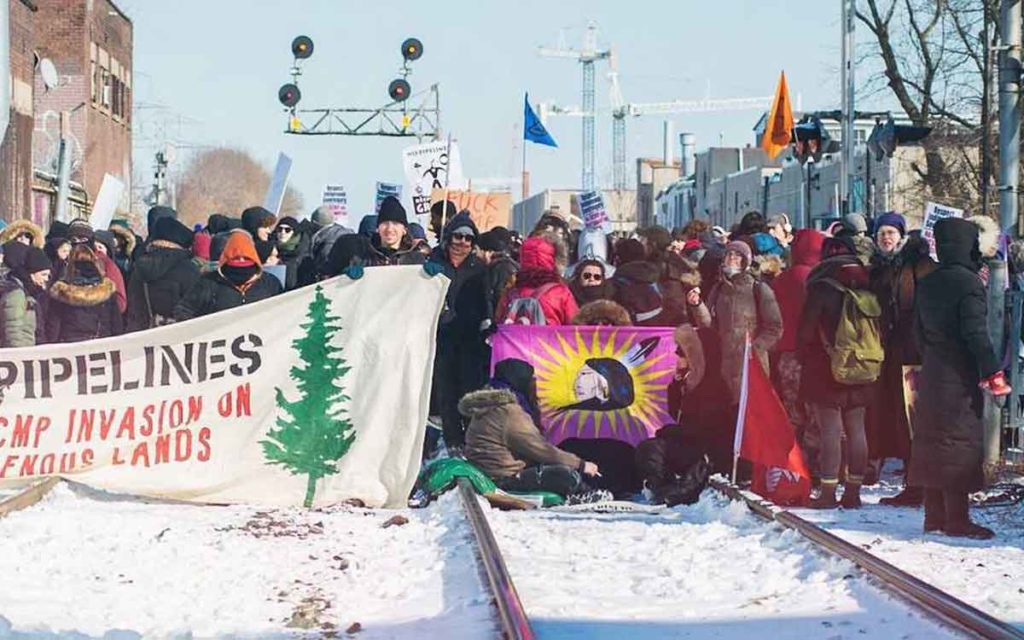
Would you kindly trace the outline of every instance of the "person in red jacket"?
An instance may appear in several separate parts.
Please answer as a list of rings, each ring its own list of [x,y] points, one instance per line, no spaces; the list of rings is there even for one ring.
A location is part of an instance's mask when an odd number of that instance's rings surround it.
[[[523,298],[535,298],[544,316],[544,324],[549,325],[570,325],[578,310],[578,306],[572,293],[557,271],[556,258],[558,237],[549,232],[526,239],[520,251],[520,269],[516,277],[515,285],[504,293],[498,305],[497,318],[498,323],[522,321],[517,318],[510,318],[510,306],[517,300]]]
[[[817,478],[817,452],[819,448],[819,437],[813,423],[813,417],[799,398],[801,366],[797,356],[797,334],[806,298],[806,283],[811,270],[822,260],[822,247],[825,237],[821,232],[811,229],[801,229],[795,233],[791,247],[791,266],[773,280],[771,286],[777,300],[783,320],[783,334],[772,355],[772,378],[807,456],[812,476]]]

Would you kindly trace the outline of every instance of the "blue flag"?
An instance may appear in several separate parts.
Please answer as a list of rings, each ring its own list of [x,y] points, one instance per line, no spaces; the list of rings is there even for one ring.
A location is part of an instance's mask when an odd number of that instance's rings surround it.
[[[536,143],[553,147],[557,147],[557,144],[546,129],[530,105],[527,94],[525,98],[524,113],[524,139]]]

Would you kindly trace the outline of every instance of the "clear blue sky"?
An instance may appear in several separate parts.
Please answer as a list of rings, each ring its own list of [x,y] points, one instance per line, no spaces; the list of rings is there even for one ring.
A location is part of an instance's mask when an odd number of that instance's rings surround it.
[[[291,184],[303,193],[307,211],[317,205],[324,183],[346,184],[354,216],[370,209],[375,180],[403,181],[400,153],[406,139],[290,136],[282,133],[287,120],[275,97],[278,87],[289,78],[291,38],[304,33],[314,38],[316,49],[302,76],[303,106],[380,106],[387,102],[386,87],[400,66],[399,45],[409,35],[422,39],[425,52],[410,78],[415,90],[440,82],[443,124],[460,143],[465,174],[475,178],[519,176],[520,154],[517,127],[521,126],[523,91],[529,91],[533,101],[552,99],[562,104],[579,104],[581,83],[579,65],[568,60],[540,58],[536,47],[555,44],[563,27],[569,46],[580,46],[585,25],[592,19],[600,28],[600,44],[617,46],[622,90],[628,102],[646,102],[703,97],[710,86],[712,98],[771,95],[780,69],[785,69],[794,101],[800,93],[804,108],[836,108],[839,94],[839,2],[818,0],[653,0],[645,2],[564,0],[469,0],[426,2],[323,0],[115,0],[135,22],[135,96],[140,105],[162,105],[163,109],[143,109],[139,144],[149,144],[162,134],[194,145],[227,145],[248,149],[269,167],[280,150],[294,158]],[[581,124],[575,117],[550,120],[548,127],[561,146],[558,150],[532,145],[529,150],[533,192],[546,187],[573,187],[579,184]],[[758,113],[738,112],[673,116],[676,132],[694,131],[699,149],[723,140],[729,145],[747,144]],[[636,156],[660,156],[662,117],[628,120],[627,156],[630,184],[634,180]],[[610,117],[597,120],[599,183],[611,182]],[[135,155],[136,175],[151,180],[149,147],[141,146]],[[607,66],[598,63],[597,98],[599,108],[608,104]]]

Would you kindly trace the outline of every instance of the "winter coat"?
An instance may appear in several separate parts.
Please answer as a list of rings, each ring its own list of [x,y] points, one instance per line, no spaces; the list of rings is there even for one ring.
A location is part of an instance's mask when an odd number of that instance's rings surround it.
[[[0,347],[5,348],[36,346],[37,342],[37,322],[42,320],[41,314],[37,314],[37,304],[35,298],[26,291],[26,287],[9,269],[0,278]]]
[[[314,283],[326,274],[329,264],[329,257],[336,241],[341,236],[355,233],[350,229],[340,224],[334,223],[325,226],[316,231],[311,237],[308,254],[300,257],[297,275],[298,286],[303,286]]]
[[[662,299],[663,312],[656,317],[657,326],[669,326],[673,327],[688,323],[697,326],[704,326],[710,321],[710,312],[706,305],[702,302],[696,305],[690,305],[686,298],[688,293],[693,289],[701,285],[701,276],[696,263],[683,259],[678,259],[686,264],[686,269],[678,271],[672,267],[677,261],[673,259],[668,262],[665,274],[659,283]]]
[[[491,262],[487,267],[486,283],[489,302],[492,308],[496,311],[503,296],[514,284],[516,275],[519,270],[519,265],[506,254],[498,254],[493,257]]]
[[[516,277],[516,284],[499,300],[498,311],[494,314],[498,323],[507,321],[510,304],[517,299],[535,297],[543,311],[547,326],[569,325],[578,310],[575,299],[569,288],[560,278],[557,264],[558,240],[541,237],[532,237],[525,242],[520,253],[520,269]]]
[[[300,222],[299,229],[295,230],[293,237],[286,243],[277,243],[279,259],[286,268],[285,289],[291,291],[299,285],[299,272],[301,263],[309,254],[311,239],[304,231],[304,226]]]
[[[821,261],[822,246],[825,236],[819,231],[808,229],[801,229],[796,232],[791,247],[791,255],[792,265],[773,280],[771,286],[776,297],[783,323],[783,335],[773,350],[779,352],[795,352],[797,348],[797,332],[806,297],[806,281],[813,267]]]
[[[407,234],[403,239],[397,249],[390,249],[382,246],[379,236],[375,234],[371,240],[364,266],[422,265],[427,261],[421,252],[416,249],[411,239]]]
[[[658,283],[662,276],[662,269],[657,263],[644,261],[633,261],[618,266],[613,279],[614,289],[614,301],[621,305],[629,312],[634,324],[638,326],[663,326],[660,318],[664,313],[663,291]]]
[[[783,324],[779,308],[773,292],[769,286],[759,281],[747,270],[727,278],[723,276],[709,295],[708,304],[712,318],[711,324],[718,334],[721,346],[721,374],[730,392],[732,405],[739,402],[746,336],[749,334],[755,354],[767,373],[768,369],[768,353],[780,339],[783,331]]]
[[[136,260],[127,285],[129,305],[126,315],[126,327],[128,331],[137,331],[153,327],[154,316],[171,319],[178,303],[192,288],[200,278],[200,271],[193,260],[190,252],[172,243],[156,239],[148,245],[144,253]]]
[[[24,219],[19,219],[11,222],[0,231],[0,246],[26,233],[30,235],[31,239],[31,244],[42,249],[44,245],[44,234],[41,228],[30,220]]]
[[[940,264],[939,268],[919,281],[917,289],[916,328],[922,361],[915,407],[914,434],[908,482],[916,486],[956,491],[975,491],[983,485],[982,461],[983,457],[982,394],[978,387],[979,381],[999,372],[1001,364],[993,349],[988,332],[986,291],[977,273],[979,262],[976,229],[967,221],[950,218],[941,221],[935,225],[936,246]]]
[[[528,414],[519,404],[514,393],[506,389],[484,389],[466,394],[459,402],[459,412],[469,420],[466,436],[465,454],[468,461],[478,467],[493,479],[502,479],[514,476],[528,466],[544,464],[561,464],[578,470],[582,465],[580,458],[562,450],[547,441],[535,425]]]
[[[487,300],[486,283],[486,266],[471,252],[457,269],[448,258],[446,249],[437,246],[428,260],[440,265],[444,274],[451,280],[439,326],[439,339],[444,342],[452,342],[482,346],[481,331],[485,322],[490,321],[492,316]]]
[[[805,402],[844,409],[867,406],[872,400],[873,384],[851,385],[837,382],[832,374],[830,357],[825,345],[834,345],[837,329],[843,310],[845,294],[835,287],[832,282],[853,290],[868,290],[869,272],[854,255],[837,255],[824,260],[817,265],[808,276],[806,301],[797,331],[797,348],[802,367],[799,397]]]
[[[264,271],[260,272],[258,278],[243,291],[238,288],[228,280],[218,270],[206,274],[199,278],[196,283],[175,306],[173,316],[178,322],[226,310],[260,301],[280,294],[284,289],[276,277]]]
[[[94,282],[73,283],[63,280],[57,280],[49,289],[50,300],[45,319],[48,341],[56,343],[68,343],[118,335],[123,331],[122,317],[117,305],[116,286],[110,278],[103,277]]]
[[[119,313],[124,314],[127,309],[127,291],[123,274],[113,259],[101,253],[96,256],[103,263],[104,273],[115,285],[115,300]]]

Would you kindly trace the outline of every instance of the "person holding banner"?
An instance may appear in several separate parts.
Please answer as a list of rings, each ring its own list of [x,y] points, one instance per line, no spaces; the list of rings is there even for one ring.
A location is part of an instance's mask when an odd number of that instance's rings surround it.
[[[376,220],[376,233],[371,236],[366,266],[413,265],[422,265],[425,261],[424,256],[416,250],[408,231],[408,223],[406,211],[398,199],[393,196],[387,196],[382,201]]]

